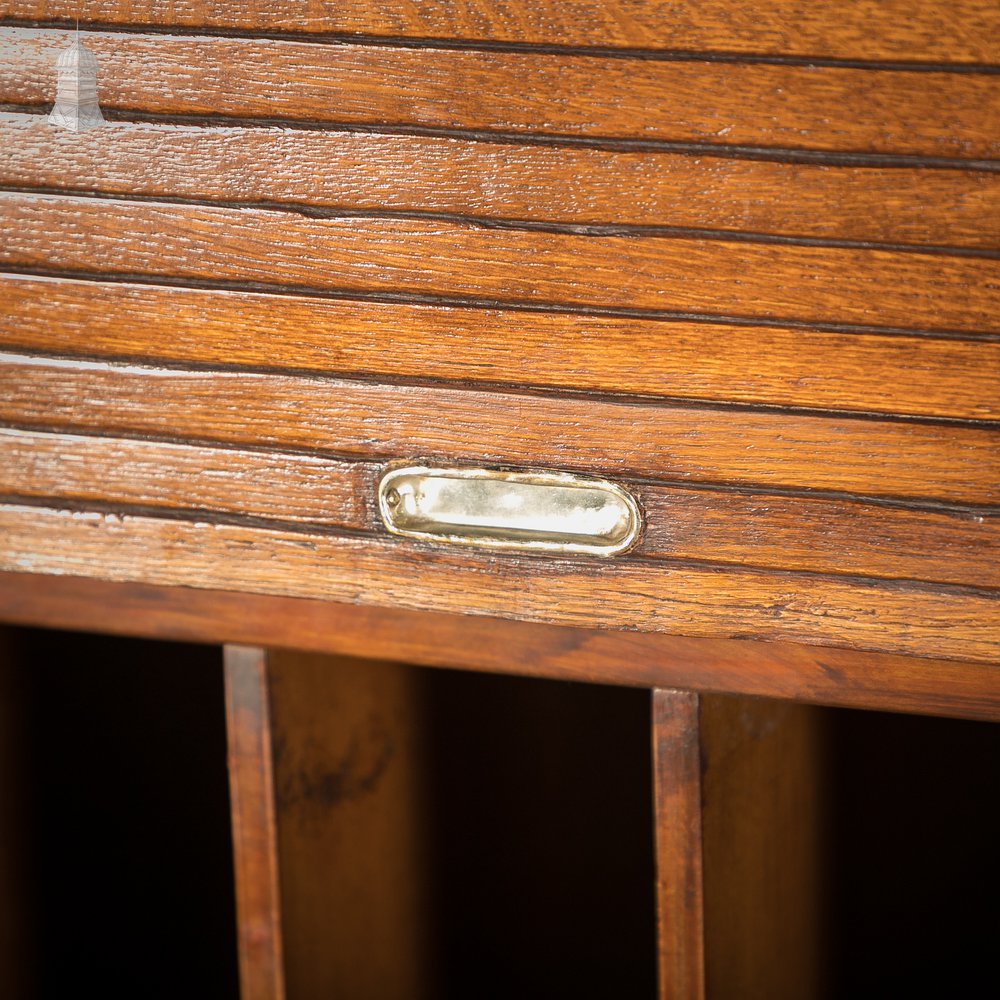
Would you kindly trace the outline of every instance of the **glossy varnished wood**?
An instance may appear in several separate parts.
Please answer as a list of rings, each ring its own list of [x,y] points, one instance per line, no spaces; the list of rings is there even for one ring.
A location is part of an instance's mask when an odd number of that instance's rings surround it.
[[[3,9],[6,17],[71,21],[77,16],[100,23],[234,29],[253,31],[364,34],[417,38],[454,38],[474,40],[744,53],[879,60],[975,62],[996,63],[1000,17],[990,0],[955,0],[945,7],[922,0],[823,0],[805,5],[789,0],[769,3],[766,7],[746,9],[724,0],[628,3],[618,0],[586,0],[568,7],[557,0],[541,0],[516,6],[492,0],[438,0],[417,5],[391,0],[346,0],[336,5],[224,1],[207,6],[189,1],[137,10],[125,0],[8,0]]]
[[[461,138],[267,127],[229,127],[113,121],[96,132],[74,134],[51,129],[40,114],[0,114],[0,137],[6,153],[0,163],[0,184],[154,197],[303,206],[329,211],[450,213],[504,220],[596,226],[664,226],[818,239],[990,249],[1000,248],[1000,174],[994,171],[811,163],[686,153],[514,144]]]
[[[9,275],[0,275],[0,336],[8,347],[74,356],[157,360],[179,365],[239,366],[365,374],[393,378],[430,378],[528,385],[814,408],[997,420],[1000,416],[1000,400],[993,390],[1000,375],[1000,342],[833,332],[778,327],[648,320],[605,316],[353,301]]]
[[[342,217],[315,219],[288,212],[8,193],[0,195],[0,265],[118,277],[129,275],[167,276],[187,281],[245,283],[338,293],[434,296],[476,301],[566,305],[578,308],[650,310],[762,320],[1000,334],[1000,260],[915,253],[666,236],[582,236],[536,231],[497,231],[468,224],[425,220]]]
[[[287,41],[87,32],[86,39],[102,65],[102,103],[110,110],[344,123],[705,144],[985,159],[995,158],[1000,147],[1000,83],[990,74],[917,72],[759,63],[607,59],[582,55],[349,45],[329,46]],[[68,40],[67,32],[10,30],[0,41],[0,101],[36,106],[50,100],[52,60]]]
[[[450,464],[496,464],[600,472],[614,476],[853,492],[868,496],[927,498],[955,503],[990,504],[997,500],[998,434],[986,427],[690,407],[584,398],[558,398],[521,393],[385,385],[248,372],[181,371],[6,355],[0,358],[0,420],[45,429],[88,430],[109,435],[156,436],[178,440],[297,449],[386,460],[432,457]]]
[[[149,635],[178,641],[265,644],[358,657],[591,682],[736,693],[834,705],[1000,720],[1000,676],[996,666],[901,656],[827,647],[576,628],[502,620],[494,617],[455,615],[208,590],[117,583],[64,576],[0,572],[0,618],[15,624],[129,635]]]
[[[520,620],[647,631],[841,645],[869,650],[995,662],[1000,606],[995,593],[922,584],[869,582],[845,578],[629,559],[607,561],[533,558],[429,548],[391,538],[334,537],[299,531],[105,513],[98,514],[11,505],[0,507],[0,527],[6,539],[0,558],[1,570],[93,577],[118,581],[253,592],[423,610],[496,615]]]
[[[235,875],[241,997],[245,1000],[284,1000],[285,990],[273,760],[266,654],[259,648],[230,645],[225,650],[226,719],[229,754],[230,792]]]
[[[651,558],[683,559],[720,564],[918,580],[1000,588],[996,553],[1000,544],[1000,516],[963,509],[918,509],[852,500],[823,499],[704,488],[673,488],[637,482],[630,487],[645,514],[646,528],[634,554]],[[4,460],[0,467],[0,496],[66,501],[107,510],[150,509],[245,518],[375,533],[384,531],[376,506],[377,483],[387,466],[384,462],[342,461],[302,454],[219,448],[0,428]]]
[[[699,735],[699,695],[684,691],[657,689],[652,692],[652,730],[656,856],[657,868],[658,962],[659,997],[663,1000],[702,1000],[705,996],[704,905],[702,831],[701,757]]]

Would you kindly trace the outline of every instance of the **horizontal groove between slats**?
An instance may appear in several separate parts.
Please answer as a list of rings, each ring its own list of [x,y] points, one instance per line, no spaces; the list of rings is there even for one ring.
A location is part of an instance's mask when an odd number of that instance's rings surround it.
[[[430,295],[401,292],[373,292],[344,288],[322,289],[314,286],[241,280],[211,280],[162,274],[119,271],[94,271],[36,266],[23,266],[1,262],[0,275],[81,281],[101,285],[127,285],[224,292],[234,291],[287,297],[292,299],[313,298],[334,301],[446,307],[451,308],[619,318],[669,322],[682,321],[715,326],[769,326],[834,333],[921,338],[969,342],[1000,342],[1000,334],[956,329],[929,329],[799,320],[786,317],[767,317],[713,314],[669,310],[583,305],[572,303]]]
[[[450,462],[548,466],[602,474],[827,490],[856,494],[922,498],[961,505],[995,503],[1000,436],[978,428],[747,413],[736,423],[726,411],[565,399],[465,390],[440,390],[264,375],[221,374],[47,360],[7,355],[0,369],[6,387],[0,397],[4,422],[29,426],[92,427],[127,436],[154,434],[187,437],[384,458],[435,457]]]
[[[340,459],[262,449],[208,447],[194,444],[4,427],[0,429],[0,494],[48,505],[62,499],[71,507],[140,513],[163,509],[175,516],[217,515],[247,523],[292,524],[331,533],[384,532],[375,506],[376,484],[388,464],[364,458]],[[772,491],[740,491],[633,482],[617,477],[633,491],[646,515],[646,529],[632,557],[886,580],[907,580],[970,587],[976,591],[1000,588],[1000,565],[993,556],[1000,545],[1000,510],[986,515],[963,508],[948,511],[894,507],[882,504],[804,497],[779,497]]]
[[[10,356],[97,366],[153,368],[182,375],[186,373],[283,377],[333,383],[351,382],[359,385],[455,391],[468,390],[520,395],[542,399],[605,402],[615,404],[754,414],[771,414],[776,416],[829,418],[935,427],[961,427],[1000,431],[1000,418],[954,417],[914,413],[746,402],[732,399],[580,388],[574,384],[558,385],[530,384],[519,379],[506,381],[390,374],[328,366],[320,369],[277,364],[252,364],[220,361],[202,362],[159,358],[148,354],[131,354],[65,350],[48,350],[33,343],[4,338],[0,343],[0,365]],[[0,420],[0,428],[8,425]]]
[[[514,232],[537,232],[584,237],[670,238],[756,244],[897,252],[934,256],[1000,259],[1000,248],[976,247],[779,235],[745,230],[700,228],[678,226],[604,223],[564,223],[450,212],[359,209],[335,206],[327,207],[306,202],[245,200],[185,197],[173,194],[153,194],[110,192],[72,187],[32,186],[0,183],[0,193],[71,197],[85,200],[143,202],[151,204],[241,210],[279,212],[306,219],[327,220],[354,218],[360,220],[436,221],[472,228]]]
[[[719,480],[695,480],[615,471],[614,480],[630,486],[683,490],[690,493],[708,492],[746,497],[764,495],[783,499],[828,501],[869,506],[892,510],[938,514],[961,520],[1000,519],[1000,504],[949,501],[930,497],[908,497],[850,492],[831,489],[786,487],[766,482],[730,482]],[[372,452],[364,454],[327,448],[264,444],[189,435],[182,436],[144,431],[140,433],[109,430],[82,425],[32,421],[2,420],[0,430],[79,437],[111,442],[136,442],[181,447],[203,448],[221,452],[244,452],[270,457],[283,455],[351,464],[381,466],[401,459],[397,452]],[[538,466],[529,462],[494,463],[505,468],[529,470]],[[468,460],[458,464],[469,465]]]
[[[942,72],[1000,75],[1000,64],[985,62],[937,62],[929,60],[887,60],[840,58],[825,56],[794,56],[765,51],[743,52],[622,46],[612,47],[598,44],[568,45],[551,42],[520,42],[491,40],[486,38],[433,35],[414,36],[354,32],[283,30],[270,31],[230,26],[160,24],[138,21],[126,24],[82,17],[79,22],[80,30],[116,34],[138,34],[234,38],[253,40],[290,41],[334,47],[338,45],[356,44],[397,48],[416,48],[594,57],[643,61],[687,61],[863,69],[878,71]],[[0,17],[0,27],[71,31],[77,28],[77,20]]]
[[[383,542],[408,548],[429,558],[442,555],[457,556],[458,549],[429,541],[399,540],[376,528],[333,527],[315,522],[283,520],[279,517],[257,516],[216,511],[197,507],[181,507],[81,500],[62,496],[0,493],[0,507],[24,507],[82,515],[95,514],[111,518],[139,518],[278,531],[330,540],[351,539]],[[625,563],[635,567],[690,569],[757,574],[789,580],[806,579],[822,582],[834,582],[896,593],[920,593],[971,597],[1000,603],[1000,588],[915,578],[867,576],[855,573],[776,567],[758,564],[651,554],[635,551],[619,558],[618,564]],[[583,556],[543,554],[530,552],[502,553],[484,547],[461,550],[473,560],[514,559],[547,565],[577,566],[591,569],[612,564]]]
[[[361,135],[439,138],[495,145],[587,149],[612,152],[663,152],[721,159],[740,159],[782,163],[840,167],[871,167],[1000,173],[1000,159],[968,159],[927,155],[829,151],[783,146],[757,146],[717,143],[713,144],[614,137],[593,137],[571,136],[554,133],[530,133],[462,128],[433,128],[386,122],[369,125],[349,121],[212,114],[167,114],[136,108],[103,108],[102,113],[106,121],[133,124],[191,126],[221,129],[231,128],[354,133]],[[51,111],[51,103],[35,104],[0,101],[0,114],[20,114],[44,117]]]
[[[1000,333],[1000,264],[991,258],[925,257],[917,254],[673,238],[583,237],[532,231],[507,232],[425,221],[351,218],[310,219],[288,213],[185,206],[124,199],[106,201],[62,196],[0,194],[0,224],[7,232],[0,253],[5,268],[102,274],[157,275],[206,282],[264,283],[345,293],[349,297],[374,293],[508,303],[571,304],[585,311],[633,309],[687,315],[739,315],[751,307],[750,322],[787,326],[787,316],[798,321],[870,327],[873,315],[886,327],[897,328],[911,318],[915,327],[943,332]]]
[[[746,147],[767,146],[980,160],[998,159],[996,90],[1000,81],[995,75],[937,74],[702,62],[625,62],[580,56],[342,46],[333,60],[310,44],[205,37],[87,33],[87,44],[96,51],[102,67],[101,101],[104,108],[143,108],[159,113],[350,121],[379,127],[388,122],[419,127],[639,139]],[[37,105],[51,99],[51,61],[67,40],[67,32],[8,29],[10,38],[0,40],[14,71],[0,79],[2,101]]]
[[[991,596],[909,587],[872,586],[800,575],[790,587],[786,576],[753,571],[608,561],[592,565],[441,552],[431,561],[422,550],[381,538],[337,538],[239,526],[72,512],[21,506],[0,508],[0,524],[8,543],[0,553],[0,567],[7,570],[277,594],[428,610],[485,614],[518,619],[697,635],[766,638],[992,662],[996,655],[996,627],[1000,620],[1000,603]]]

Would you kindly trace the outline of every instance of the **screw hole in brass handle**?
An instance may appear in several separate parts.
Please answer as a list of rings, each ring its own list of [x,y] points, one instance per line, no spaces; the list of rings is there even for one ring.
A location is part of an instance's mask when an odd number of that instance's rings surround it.
[[[517,472],[472,468],[446,468],[415,465],[392,467],[380,479],[378,490],[379,510],[385,527],[392,533],[414,538],[481,547],[611,556],[621,554],[635,545],[642,531],[640,506],[627,490],[606,480],[557,472]]]

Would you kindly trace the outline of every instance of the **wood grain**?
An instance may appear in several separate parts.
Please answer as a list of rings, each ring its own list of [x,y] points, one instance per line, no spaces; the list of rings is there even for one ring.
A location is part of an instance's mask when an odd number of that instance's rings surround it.
[[[1000,654],[1000,601],[986,593],[915,584],[878,584],[815,576],[638,561],[554,560],[439,550],[387,539],[345,538],[243,526],[9,505],[0,508],[0,530],[5,534],[0,570],[91,577],[116,581],[243,591],[433,611],[482,614],[561,624],[845,646],[876,651],[991,662]]]
[[[829,962],[834,950],[828,920],[832,904],[825,878],[832,857],[829,816],[831,810],[832,785],[827,732],[830,714],[812,707],[771,700],[706,695],[699,698],[698,732],[700,745],[706,981],[708,997],[739,997],[743,1000],[814,1000],[831,995]]]
[[[1000,674],[997,666],[830,647],[579,628],[460,615],[211,590],[118,583],[76,577],[0,572],[0,620],[22,625],[206,643],[253,643],[417,664],[599,683],[736,693],[833,705],[1000,721]]]
[[[849,333],[845,334],[789,328],[646,320],[603,316],[363,302],[0,274],[0,340],[10,348],[73,355],[139,358],[198,365],[237,365],[411,378],[429,378],[583,389],[710,400],[979,419],[1000,419],[1000,399],[995,389],[1000,372],[1000,342]]]
[[[1000,517],[964,510],[913,510],[859,502],[704,489],[675,489],[637,482],[630,487],[645,512],[646,528],[634,554],[651,558],[681,559],[754,567],[893,578],[1000,588]],[[114,510],[139,507],[232,515],[379,533],[384,530],[375,507],[377,483],[386,465],[375,462],[340,462],[302,454],[234,450],[0,428],[0,495],[64,500]]]
[[[154,275],[209,282],[249,282],[358,294],[438,296],[488,302],[559,303],[581,308],[636,309],[766,320],[1000,334],[1000,260],[861,249],[770,245],[743,241],[668,237],[587,237],[545,232],[505,232],[440,221],[358,218],[312,219],[281,211],[232,209],[7,193],[0,196],[0,264],[36,269],[81,271],[99,275]]]
[[[279,892],[279,865],[266,652],[251,647],[227,646],[225,650],[226,711],[239,953],[240,995],[248,1000],[283,1000],[285,993],[281,907]]]
[[[421,673],[406,665],[270,650],[267,654],[270,688],[286,973],[289,997],[375,997],[387,1000],[414,1000],[439,995],[431,978],[433,926],[432,833],[427,792],[428,774],[426,721],[421,713]]]
[[[43,429],[88,430],[110,435],[155,436],[194,441],[310,450],[375,459],[429,458],[452,464],[508,465],[599,472],[607,475],[849,492],[870,496],[930,498],[953,503],[988,504],[997,501],[998,435],[984,427],[702,408],[453,389],[389,385],[255,373],[186,371],[6,355],[0,357],[0,421]]]
[[[657,913],[658,917],[658,983],[660,1000],[702,1000],[705,996],[705,932],[702,811],[701,753],[699,739],[699,695],[689,692],[656,688],[652,693],[652,747],[653,751]]]
[[[433,0],[415,5],[397,0],[343,0],[335,5],[231,0],[207,5],[189,0],[145,7],[140,15],[128,0],[6,0],[2,15],[13,18],[94,22],[106,24],[377,35],[417,38],[452,38],[490,41],[782,55],[878,60],[917,60],[994,63],[1000,60],[996,39],[1000,30],[1000,16],[991,0],[953,0],[946,7],[920,0],[821,0],[807,4],[780,0],[750,10],[726,0],[647,0],[640,4],[616,0],[584,0],[569,6],[554,0],[535,0],[515,7],[497,0]]]
[[[0,114],[0,139],[6,153],[0,163],[0,185],[231,202],[270,203],[353,211],[445,213],[568,225],[665,226],[838,240],[993,249],[1000,247],[1000,174],[988,171],[824,165],[673,153],[504,144],[451,138],[258,127],[238,128],[110,122],[99,131],[77,134],[52,129],[40,115]]]
[[[1000,80],[990,74],[926,72],[730,62],[610,59],[583,55],[392,47],[343,44],[334,47],[294,41],[87,32],[85,40],[101,62],[100,101],[107,110],[178,116],[214,116],[509,133],[529,135],[693,143],[719,147],[757,147],[944,157],[967,160],[996,158],[1000,144]],[[0,39],[0,102],[40,106],[52,100],[52,63],[69,38],[67,31],[11,28]]]

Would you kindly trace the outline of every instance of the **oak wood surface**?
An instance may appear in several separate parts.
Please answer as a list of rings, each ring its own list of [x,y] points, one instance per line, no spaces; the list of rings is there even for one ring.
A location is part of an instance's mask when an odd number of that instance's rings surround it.
[[[516,6],[495,0],[433,0],[416,4],[395,0],[344,0],[336,4],[228,0],[207,5],[189,0],[141,8],[125,0],[5,0],[0,15],[11,18],[95,22],[103,24],[235,29],[256,32],[333,33],[650,49],[881,60],[976,62],[1000,62],[997,41],[1000,19],[992,0],[952,0],[946,6],[923,0],[821,0],[807,4],[781,0],[750,8],[724,0],[648,0],[641,4],[612,0],[587,0],[570,5],[554,0],[537,0]]]
[[[279,859],[272,750],[272,742],[266,652],[252,647],[229,645],[225,650],[226,719],[229,761],[231,814],[235,876],[240,982],[240,995],[246,1000],[283,1000],[285,993],[281,902],[279,892]]]
[[[827,878],[831,851],[829,818],[833,785],[827,732],[831,716],[818,708],[771,700],[704,695],[698,698],[698,730],[700,747],[706,985],[708,997],[739,997],[745,1000],[816,1000],[831,995],[831,893]]]
[[[438,296],[491,303],[562,304],[580,308],[652,310],[747,319],[1000,334],[1000,260],[884,250],[774,245],[736,240],[671,237],[580,236],[538,231],[502,231],[445,221],[345,217],[315,219],[284,211],[224,208],[14,193],[0,193],[0,264],[49,271],[75,271],[107,276],[158,275],[203,282],[252,283],[355,294]]]
[[[0,508],[0,530],[5,534],[0,570],[92,577],[117,581],[242,591],[434,611],[496,615],[521,620],[599,627],[851,646],[869,650],[990,662],[997,660],[1000,630],[1000,602],[992,592],[912,583],[870,583],[843,578],[639,560],[605,561],[533,558],[436,550],[395,539],[344,537],[226,524],[7,505]]]
[[[52,129],[41,114],[0,114],[1,185],[230,202],[283,204],[335,211],[444,213],[565,225],[664,226],[824,239],[991,249],[1000,247],[1000,174],[990,171],[802,163],[681,153],[512,144],[456,138],[267,127],[228,127],[112,121],[99,130],[78,134]]]
[[[86,32],[85,40],[101,64],[101,105],[111,111],[343,123],[537,135],[691,143],[722,147],[757,147],[907,155],[974,160],[995,159],[1000,147],[1000,81],[995,75],[715,61],[623,59],[545,53],[313,44],[296,41]],[[68,31],[9,28],[0,37],[0,102],[40,106],[52,100],[52,62],[70,39]]]
[[[338,996],[414,1000],[433,995],[432,913],[425,721],[421,713],[419,672],[405,665],[272,650],[265,652],[270,693],[286,978],[290,997]]]
[[[211,590],[112,582],[68,576],[0,572],[0,619],[13,624],[207,643],[267,644],[341,655],[577,681],[735,693],[825,704],[1000,721],[1000,659],[992,665],[821,646],[588,629],[460,615]]]
[[[699,737],[699,695],[689,692],[656,688],[652,693],[652,732],[658,932],[658,979],[660,1000],[703,1000],[705,994],[705,911],[703,855],[701,756]]]
[[[861,502],[703,489],[676,489],[637,482],[630,487],[644,512],[646,527],[634,554],[652,558],[676,558],[735,565],[909,579],[1000,588],[1000,516],[961,509],[909,509]],[[261,452],[0,428],[0,495],[62,500],[107,510],[150,508],[239,517],[379,533],[384,530],[374,500],[385,463],[339,461],[296,453]]]
[[[1000,399],[994,390],[1000,373],[1000,342],[947,338],[827,332],[817,330],[504,310],[384,303],[90,281],[0,274],[0,340],[10,348],[68,355],[157,360],[185,365],[242,366],[529,385],[816,408],[982,419],[1000,419]]]
[[[870,496],[928,498],[955,503],[988,504],[996,501],[999,436],[986,427],[672,406],[651,403],[551,397],[514,393],[388,385],[243,372],[184,371],[7,355],[0,359],[0,420],[48,429],[87,430],[110,435],[155,436],[192,441],[289,448],[376,459],[436,458],[449,463],[549,467],[664,480],[848,491]]]

